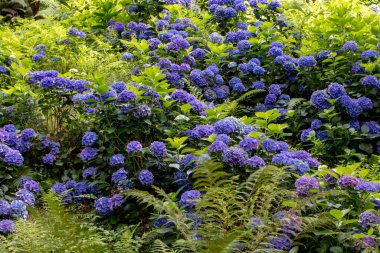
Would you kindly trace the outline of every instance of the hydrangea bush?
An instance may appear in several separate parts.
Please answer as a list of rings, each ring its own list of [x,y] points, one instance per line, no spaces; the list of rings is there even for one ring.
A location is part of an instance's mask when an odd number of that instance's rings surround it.
[[[46,17],[40,21],[27,20],[0,28],[0,89],[0,164],[3,168],[0,173],[0,234],[6,235],[14,230],[13,218],[27,219],[27,206],[40,206],[36,195],[41,191],[52,191],[60,200],[61,205],[74,212],[92,214],[103,231],[136,224],[135,233],[147,240],[139,246],[141,252],[150,252],[159,247],[173,249],[180,244],[191,252],[253,252],[257,251],[326,252],[371,252],[379,249],[380,202],[379,197],[380,109],[378,99],[380,85],[379,28],[380,16],[374,7],[368,7],[353,1],[305,4],[297,2],[269,0],[147,1],[106,1],[69,3],[58,21]]]

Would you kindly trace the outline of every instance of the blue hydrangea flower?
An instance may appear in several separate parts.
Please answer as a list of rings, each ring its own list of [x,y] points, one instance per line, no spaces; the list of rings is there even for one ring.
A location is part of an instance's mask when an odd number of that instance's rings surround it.
[[[164,143],[159,141],[153,141],[155,142],[151,143],[150,148],[151,152],[157,157],[160,158],[167,156],[167,154],[166,147]]]
[[[0,217],[3,216],[9,216],[11,213],[11,207],[9,203],[5,200],[0,200]]]
[[[87,147],[85,148],[84,148],[80,154],[80,157],[83,162],[88,161],[94,159],[94,158],[97,154],[98,153],[98,149],[97,148],[93,148]]]
[[[314,67],[316,64],[317,63],[313,56],[303,56],[305,57],[300,57],[298,61],[298,64],[300,68],[310,67]]]
[[[7,151],[4,156],[3,161],[7,164],[11,166],[17,166],[19,167],[23,165],[24,159],[22,155],[18,150],[13,150],[11,149]]]
[[[228,147],[225,142],[220,141],[216,141],[216,140],[209,146],[208,150],[210,153],[217,152],[221,152],[228,148]]]
[[[322,124],[322,121],[318,119],[314,119],[311,123],[311,129],[316,130],[320,128],[321,128]]]
[[[284,236],[278,236],[280,237],[271,238],[269,248],[280,250],[288,251],[291,247],[291,241],[288,237]]]
[[[251,45],[251,43],[247,40],[242,40],[237,43],[237,47],[239,51],[246,51],[250,49]]]
[[[340,84],[336,83],[331,83],[328,87],[328,92],[332,98],[338,98],[347,94],[346,93],[344,86]]]
[[[123,155],[121,154],[116,154],[112,155],[109,159],[109,164],[113,166],[115,165],[119,165],[124,164],[124,159],[125,159]]]
[[[359,47],[355,41],[348,41],[343,45],[342,49],[346,51],[355,51],[359,50]]]
[[[87,178],[95,176],[97,172],[95,168],[91,167],[86,169],[82,172],[82,176],[84,179],[88,179]]]
[[[328,109],[331,105],[328,100],[330,97],[325,91],[321,90],[317,90],[312,93],[311,100],[312,104],[318,109],[321,110]]]
[[[363,96],[358,99],[357,100],[358,103],[362,109],[371,109],[373,108],[373,104],[372,100],[368,98]]]
[[[25,141],[32,139],[35,135],[35,131],[31,128],[26,128],[28,129],[24,129],[21,133],[21,138]]]
[[[52,190],[55,194],[59,194],[58,195],[66,191],[67,189],[65,185],[61,183],[56,183],[52,186]]]
[[[122,56],[122,60],[125,61],[134,59],[134,55],[128,52],[124,53]]]
[[[253,167],[265,167],[266,165],[265,161],[260,157],[258,156],[254,156],[248,159],[248,164]]]
[[[371,121],[363,123],[363,126],[367,128],[368,128],[368,133],[371,134],[380,134],[380,126],[374,121]]]
[[[281,6],[280,2],[276,1],[272,1],[268,4],[268,8],[274,10],[281,7]]]
[[[120,169],[113,173],[112,176],[112,182],[118,183],[119,182],[123,180],[127,179],[128,172],[123,169],[125,168],[120,168]]]
[[[140,142],[136,141],[132,141],[128,143],[126,149],[127,153],[130,154],[136,153],[142,151],[142,146]]]
[[[189,170],[194,169],[197,165],[197,158],[196,156],[192,154],[189,154],[182,158],[182,159],[180,163],[181,169],[182,170]]]
[[[139,180],[141,183],[141,184],[145,185],[149,185],[153,184],[154,180],[154,176],[153,176],[152,172],[151,172],[148,170],[142,170],[139,174]]]
[[[246,138],[241,141],[240,140],[239,147],[244,149],[246,151],[257,150],[258,148],[258,141],[255,139],[251,137],[247,137],[249,138]]]
[[[13,216],[19,217],[23,219],[26,219],[28,214],[27,207],[26,209],[26,205],[23,201],[19,200],[13,200],[11,203],[11,212]]]
[[[260,81],[256,81],[252,84],[251,88],[254,89],[261,90],[265,90],[265,88],[266,88],[264,83]]]
[[[98,137],[98,135],[94,132],[86,132],[83,137],[82,140],[82,145],[87,146],[87,147],[91,146],[97,141]]]
[[[277,96],[281,94],[281,89],[279,85],[277,84],[274,84],[270,85],[268,92],[269,90],[269,94],[272,94]]]
[[[194,208],[196,204],[196,201],[200,198],[201,194],[199,191],[195,190],[189,190],[191,191],[187,191],[182,194],[181,197],[179,204],[180,206],[184,206],[187,208]]]
[[[28,180],[22,183],[20,181],[20,186],[27,190],[32,192],[37,193],[40,191],[40,186],[36,181],[32,180]]]
[[[112,213],[111,204],[110,198],[106,197],[101,197],[95,201],[95,208],[97,213],[101,215],[110,215]]]
[[[290,163],[293,165],[294,169],[295,170],[297,174],[301,175],[301,176],[309,172],[310,172],[310,168],[308,164],[305,162],[299,159],[292,159]]]
[[[54,165],[55,159],[56,161],[56,156],[53,154],[49,153],[45,155],[42,158],[44,164]]]
[[[273,56],[275,57],[284,55],[283,54],[283,49],[279,47],[274,47],[270,48],[268,52],[268,56]]]
[[[364,51],[361,55],[361,58],[366,59],[371,59],[375,58],[379,56],[379,53],[377,51],[371,50],[366,50],[368,51]]]
[[[365,77],[361,80],[362,85],[366,86],[367,85],[373,88],[375,88],[380,89],[380,82],[375,76],[369,75]]]
[[[0,232],[3,234],[7,234],[13,231],[14,229],[14,222],[12,220],[8,220],[7,219],[0,221]]]
[[[110,207],[112,210],[116,208],[121,206],[125,201],[124,197],[123,196],[119,194],[116,194],[112,196],[109,201]]]
[[[275,152],[279,149],[278,148],[277,142],[269,138],[265,139],[262,143],[261,142],[263,150],[270,152]]]
[[[199,48],[198,48],[196,49],[195,49],[190,53],[192,57],[193,56],[196,59],[203,59],[205,57],[206,53],[203,49]]]
[[[379,192],[380,190],[380,184],[378,183],[369,182],[361,181],[363,182],[359,182],[355,187],[355,189],[362,191],[371,192]]]
[[[215,44],[221,44],[223,40],[223,38],[219,33],[215,32],[214,32],[210,34],[210,41]]]

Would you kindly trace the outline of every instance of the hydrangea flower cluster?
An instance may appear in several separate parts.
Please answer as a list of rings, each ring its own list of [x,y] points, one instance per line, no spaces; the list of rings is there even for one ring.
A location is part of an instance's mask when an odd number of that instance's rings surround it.
[[[6,164],[10,166],[22,166],[24,162],[24,158],[22,154],[30,150],[31,146],[32,146],[32,142],[36,135],[35,131],[31,128],[24,129],[20,133],[13,124],[8,124],[3,126],[0,130],[0,160]]]
[[[27,206],[33,206],[35,202],[35,195],[33,194],[38,194],[40,190],[39,184],[35,181],[27,177],[23,177],[19,182],[19,190],[15,194],[16,198],[10,202],[4,199],[0,199],[0,234],[8,234],[14,230],[14,224],[13,219],[19,218],[26,219],[28,215]]]

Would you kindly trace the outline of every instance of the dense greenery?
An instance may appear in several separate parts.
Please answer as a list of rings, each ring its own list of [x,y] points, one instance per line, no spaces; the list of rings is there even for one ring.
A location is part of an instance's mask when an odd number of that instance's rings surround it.
[[[380,103],[380,8],[375,1],[332,1],[200,0],[128,0],[50,1],[11,1],[0,7],[2,14],[0,32],[0,252],[88,252],[378,252],[380,247]]]

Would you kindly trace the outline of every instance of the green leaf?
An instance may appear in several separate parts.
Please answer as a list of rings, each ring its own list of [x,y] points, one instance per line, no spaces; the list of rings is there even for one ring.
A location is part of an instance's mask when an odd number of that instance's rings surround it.
[[[281,203],[283,204],[283,205],[288,207],[292,207],[292,208],[296,207],[297,202],[293,200],[287,200]]]
[[[332,246],[334,247],[330,247],[330,252],[335,253],[343,253],[343,249],[341,247],[337,246]]]
[[[329,213],[339,221],[341,221],[343,218],[350,210],[348,209],[342,210],[334,209],[329,212]]]

